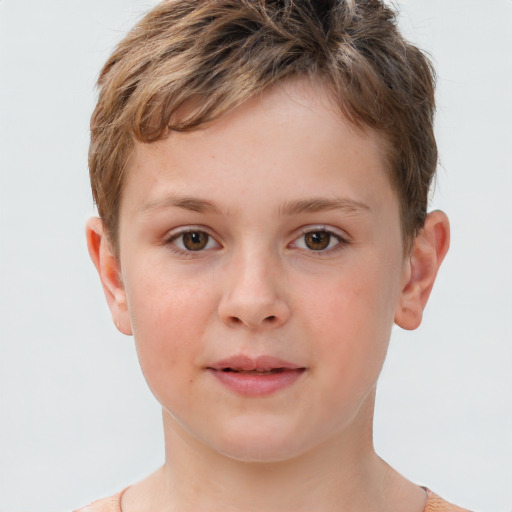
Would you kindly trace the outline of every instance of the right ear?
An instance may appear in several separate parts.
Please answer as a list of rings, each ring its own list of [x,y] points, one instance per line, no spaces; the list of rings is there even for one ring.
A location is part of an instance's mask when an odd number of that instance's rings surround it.
[[[132,331],[127,302],[126,293],[121,277],[119,260],[114,253],[104,228],[102,220],[97,217],[93,217],[86,223],[86,235],[88,250],[93,263],[97,269],[114,323],[120,332],[127,335],[131,335]]]

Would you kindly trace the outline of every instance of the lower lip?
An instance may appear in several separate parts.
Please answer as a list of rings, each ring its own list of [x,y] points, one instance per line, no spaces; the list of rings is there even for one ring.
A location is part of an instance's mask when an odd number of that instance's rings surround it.
[[[208,369],[222,384],[231,390],[241,395],[253,397],[261,397],[270,395],[290,386],[299,379],[306,369],[291,369],[276,373],[265,374],[261,375],[221,371],[221,370]]]

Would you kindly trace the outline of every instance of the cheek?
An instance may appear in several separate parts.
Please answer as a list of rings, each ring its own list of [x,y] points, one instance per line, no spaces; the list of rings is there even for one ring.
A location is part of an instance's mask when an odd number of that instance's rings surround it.
[[[310,312],[305,328],[316,341],[316,353],[319,365],[328,362],[329,378],[346,384],[343,388],[360,385],[364,387],[376,381],[385,357],[393,323],[396,295],[395,288],[388,273],[378,266],[360,264],[358,270],[347,268],[324,283],[324,287],[316,293],[303,294],[305,302],[302,309]]]
[[[182,385],[195,379],[195,370],[199,367],[204,333],[207,325],[216,309],[212,305],[213,299],[208,294],[192,285],[188,279],[186,284],[179,279],[166,280],[161,277],[165,274],[157,272],[151,272],[140,277],[137,281],[127,288],[131,322],[141,368],[150,388],[161,403],[168,402],[175,389]]]
[[[194,338],[211,314],[213,308],[211,295],[208,291],[209,287],[188,275],[173,269],[157,261],[131,274],[137,277],[129,281],[126,285],[128,305],[135,337],[137,341],[156,345],[162,344],[162,349],[168,346],[180,344],[179,340],[188,337]]]
[[[320,281],[313,277],[300,292],[296,293],[302,303],[301,310],[310,311],[310,320],[318,324],[316,328],[344,332],[348,335],[353,336],[368,329],[377,329],[392,323],[398,287],[391,277],[392,273],[378,265],[365,265],[360,261],[356,265],[348,266],[326,276]]]

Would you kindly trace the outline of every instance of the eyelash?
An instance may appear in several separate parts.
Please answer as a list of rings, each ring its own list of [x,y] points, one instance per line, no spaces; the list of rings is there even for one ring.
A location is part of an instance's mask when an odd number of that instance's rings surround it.
[[[213,247],[207,247],[197,250],[191,250],[177,246],[176,241],[188,234],[205,234],[208,238],[206,244],[207,246],[213,241],[219,248],[220,245],[213,236],[208,233],[205,229],[199,226],[192,226],[181,229],[177,232],[173,233],[164,240],[164,245],[170,248],[170,250],[182,256],[190,257],[197,256]]]
[[[334,237],[337,241],[337,242],[334,246],[329,248],[316,250],[312,249],[298,248],[307,252],[309,256],[320,257],[331,255],[346,248],[351,243],[348,238],[323,225],[318,226],[308,226],[301,229],[299,237],[295,238],[291,245],[292,246],[298,242],[296,241],[309,234],[325,233],[330,236],[329,245]]]
[[[330,229],[325,226],[309,226],[301,229],[300,234],[287,247],[295,247],[315,257],[320,257],[332,254],[342,250],[351,243],[348,239]],[[206,247],[213,241],[218,246],[213,248],[221,247],[214,237],[203,228],[198,226],[190,226],[172,234],[164,240],[164,245],[168,246],[172,251],[180,255],[190,257],[197,256],[207,251],[212,249],[212,247]],[[338,242],[333,246],[328,248],[315,250],[296,246],[297,241],[301,238],[309,234],[317,234],[324,233],[328,234],[330,238],[328,244],[329,246],[333,237]],[[205,248],[195,250],[178,247],[175,242],[181,238],[188,234],[197,234],[199,233],[203,234],[208,237]]]

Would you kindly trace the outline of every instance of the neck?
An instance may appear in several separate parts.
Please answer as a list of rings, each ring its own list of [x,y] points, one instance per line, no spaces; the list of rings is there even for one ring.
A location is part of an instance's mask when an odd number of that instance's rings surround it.
[[[360,511],[375,510],[400,512],[403,506],[389,506],[394,495],[403,502],[405,488],[410,494],[413,490],[404,485],[405,480],[397,474],[374,453],[372,438],[372,430],[374,393],[351,424],[342,435],[328,440],[311,450],[289,460],[270,462],[249,462],[233,459],[209,448],[186,432],[168,413],[164,412],[164,426],[166,449],[166,461],[163,467],[142,483],[134,486],[130,501],[126,506],[129,496],[123,497],[123,512],[129,512],[138,496],[137,510],[179,511],[216,510],[280,512],[290,510],[297,512],[314,510],[331,511]],[[424,508],[419,506],[415,508],[403,507],[408,511],[420,511]],[[420,498],[420,493],[416,492],[416,498]]]

